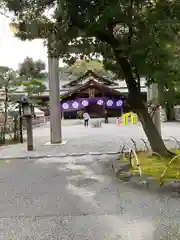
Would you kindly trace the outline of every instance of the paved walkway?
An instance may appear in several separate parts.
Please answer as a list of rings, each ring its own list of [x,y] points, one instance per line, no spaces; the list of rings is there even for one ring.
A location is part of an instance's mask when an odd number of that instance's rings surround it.
[[[49,124],[44,125],[46,126],[42,126],[33,130],[34,134],[34,140],[35,150],[32,152],[27,152],[26,147],[26,143],[6,146],[0,147],[0,158],[7,157],[17,157],[33,156],[54,155],[52,156],[58,155],[71,154],[78,153],[76,154],[94,152],[100,152],[104,153],[111,152],[118,152],[123,142],[131,138],[135,139],[138,148],[145,148],[141,138],[146,139],[145,135],[140,125],[130,125],[122,127],[118,127],[114,124],[103,125],[102,128],[91,128],[93,127],[86,128],[82,125],[72,125],[68,124],[68,126],[63,125],[62,129],[63,139],[68,142],[63,145],[46,145],[49,141],[50,137],[50,133]],[[177,139],[180,139],[180,123],[163,123],[162,126],[163,137],[168,139],[171,135]],[[178,146],[176,142],[170,138],[172,140],[167,142],[169,147],[173,147]]]
[[[86,159],[71,157],[71,161],[63,162],[64,159],[51,159],[51,161],[41,161],[36,159],[29,161],[13,161],[6,165],[0,167],[0,187],[1,191],[0,200],[0,240],[25,240],[29,239],[36,240],[106,240],[131,240],[135,239],[140,240],[175,240],[179,239],[180,233],[180,212],[179,199],[159,194],[151,194],[142,190],[134,189],[115,178],[107,164],[103,162],[97,157],[87,163]]]

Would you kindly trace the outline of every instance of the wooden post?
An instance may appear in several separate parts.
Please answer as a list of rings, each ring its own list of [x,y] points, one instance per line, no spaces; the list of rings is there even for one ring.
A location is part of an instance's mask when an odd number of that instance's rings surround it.
[[[29,151],[33,151],[33,137],[32,122],[32,116],[28,116],[26,117],[27,121],[27,150]]]
[[[19,128],[20,138],[20,142],[23,143],[23,124],[22,111],[22,107],[19,103]]]

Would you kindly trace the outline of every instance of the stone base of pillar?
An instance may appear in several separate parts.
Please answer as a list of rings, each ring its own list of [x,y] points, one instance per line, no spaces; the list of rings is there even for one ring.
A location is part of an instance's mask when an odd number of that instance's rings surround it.
[[[46,145],[57,146],[66,144],[68,142],[66,141],[61,141],[61,143],[54,143],[48,142],[43,145]]]

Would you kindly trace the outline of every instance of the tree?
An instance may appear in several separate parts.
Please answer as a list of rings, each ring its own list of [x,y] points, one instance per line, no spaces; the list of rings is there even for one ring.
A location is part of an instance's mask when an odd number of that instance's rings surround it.
[[[46,75],[44,71],[45,69],[45,65],[41,60],[35,61],[31,58],[29,58],[27,57],[24,61],[24,62],[20,64],[19,69],[19,75],[22,81],[21,80],[21,84],[25,89],[25,90],[28,94],[28,96],[35,94],[37,94],[37,95],[44,92],[46,88],[45,84],[43,82],[44,78],[45,80]]]
[[[120,66],[126,82],[129,91],[128,98],[128,102],[132,108],[138,115],[153,150],[164,156],[168,156],[169,152],[166,148],[153,123],[148,113],[147,108],[141,97],[138,85],[137,75],[146,74],[149,83],[158,81],[158,78],[155,78],[155,74],[159,69],[163,69],[164,64],[167,58],[171,57],[171,52],[167,47],[167,43],[175,43],[175,32],[179,31],[179,26],[173,22],[168,23],[168,28],[161,23],[159,19],[165,20],[167,19],[174,20],[178,19],[178,12],[180,8],[180,4],[176,1],[160,1],[156,2],[139,1],[108,1],[104,2],[96,1],[97,2],[91,1],[86,2],[82,0],[78,1],[67,0],[68,17],[71,19],[71,23],[83,32],[86,37],[96,38],[97,40],[96,46],[101,48],[101,53],[106,60],[107,58],[106,49],[102,49],[102,46],[107,45],[111,47],[117,65]]]
[[[46,90],[46,86],[43,84],[41,80],[35,79],[33,79],[29,81],[25,81],[22,83],[25,89],[25,92],[27,92],[28,96],[35,94],[35,95],[39,95],[45,91]]]
[[[64,67],[59,67],[59,78],[64,80],[65,81],[71,81],[76,79],[76,76],[72,75],[69,71],[69,66],[62,66]]]
[[[22,62],[19,66],[19,75],[26,78],[24,79],[27,80],[31,80],[33,78],[44,78],[45,74],[44,72],[45,68],[45,63],[40,60],[35,61],[31,58],[28,57],[24,59],[23,64]]]
[[[173,56],[172,51],[167,48],[168,44],[172,45],[176,44],[176,36],[179,31],[179,18],[180,2],[176,0],[172,1],[166,0],[153,1],[141,0],[117,0],[119,1],[109,0],[103,1],[68,0],[60,1],[58,5],[53,1],[46,1],[32,5],[28,4],[26,0],[21,1],[19,0],[13,1],[5,0],[8,8],[16,14],[16,23],[19,28],[18,36],[24,39],[43,38],[48,40],[49,55],[53,57],[63,56],[70,49],[74,48],[74,53],[81,52],[85,55],[99,54],[104,58],[104,62],[107,63],[106,67],[116,73],[123,74],[125,80],[129,91],[127,102],[138,115],[151,146],[152,150],[164,156],[169,156],[170,153],[165,146],[161,138],[148,113],[146,104],[141,97],[139,85],[139,76],[144,75],[149,83],[161,81],[156,76],[158,71],[164,69],[166,61]],[[44,14],[45,9],[53,6],[55,7],[53,21],[49,20]]]
[[[93,59],[78,59],[77,57],[73,57],[74,61],[72,61],[72,56],[68,57],[67,55],[64,55],[64,60],[68,65],[59,68],[60,72],[60,79],[71,81],[76,79],[79,77],[83,76],[88,70],[92,70],[93,72],[99,76],[107,78],[112,80],[116,78],[117,79],[115,74],[114,74],[110,71],[106,70],[104,67],[103,61]]]
[[[7,132],[8,114],[8,111],[9,103],[11,100],[11,96],[12,92],[14,92],[16,88],[18,79],[17,73],[8,67],[1,66],[0,69],[0,86],[1,90],[3,93],[3,108],[2,112],[4,113],[3,120],[3,131],[1,131],[1,132],[3,139],[1,140],[5,141],[5,137]]]
[[[106,77],[111,79],[115,78],[115,75],[110,71],[105,70],[104,66],[102,61],[98,60],[79,59],[78,59],[69,67],[69,72],[73,75],[77,77],[79,77],[85,74],[88,70],[92,70],[93,72],[99,76]]]
[[[176,103],[176,92],[178,91],[180,84],[180,64],[179,51],[177,51],[177,47],[175,46],[168,46],[168,48],[170,48],[173,53],[173,57],[170,58],[165,61],[163,69],[160,70],[156,72],[156,77],[158,80],[159,89],[160,95],[160,100],[161,106],[165,107],[167,118],[167,120],[172,121],[173,121],[175,117],[174,114],[174,106]]]

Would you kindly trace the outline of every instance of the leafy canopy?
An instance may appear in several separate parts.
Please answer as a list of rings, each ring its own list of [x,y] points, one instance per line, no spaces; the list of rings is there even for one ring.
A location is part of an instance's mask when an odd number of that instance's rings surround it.
[[[146,76],[149,81],[162,81],[162,77],[159,78],[161,72],[167,69],[171,73],[172,66],[168,61],[174,61],[174,47],[168,47],[177,45],[177,33],[179,32],[180,4],[178,0],[168,1],[170,0],[115,0],[107,0],[103,1],[97,0],[66,0],[62,1],[36,0],[32,1],[22,0],[4,0],[9,10],[14,12],[15,16],[15,22],[19,27],[19,37],[32,39],[37,38],[51,39],[48,44],[49,49],[53,48],[52,54],[57,54],[62,57],[72,57],[71,52],[80,53],[85,55],[100,54],[103,58],[105,67],[111,70],[117,74],[123,75],[129,84],[127,70],[127,63],[130,64],[131,77]],[[45,13],[49,8],[54,9],[51,19]],[[128,86],[132,86],[132,82]]]
[[[29,81],[24,81],[22,84],[24,87],[25,92],[29,93],[27,94],[30,95],[34,94],[39,95],[41,93],[42,93],[46,90],[46,86],[43,84],[41,80],[33,79]]]
[[[35,61],[31,58],[27,57],[23,62],[24,63],[19,64],[19,75],[22,77],[26,78],[27,80],[29,79],[36,78],[43,79],[45,76],[44,69],[45,71],[45,63],[40,60]]]
[[[29,58],[27,57],[24,61],[24,62],[20,64],[19,69],[19,74],[21,81],[20,80],[20,85],[23,86],[28,95],[35,94],[39,94],[44,92],[46,88],[46,87],[43,82],[46,76],[45,69],[45,63],[40,60],[35,61],[31,58]]]
[[[8,67],[4,66],[0,66],[0,88],[3,90],[7,89],[5,90],[8,91],[12,91],[13,88],[17,86],[17,84],[19,81],[17,73],[12,69]]]
[[[19,77],[17,73],[17,72],[10,68],[5,66],[0,66],[0,91],[3,92],[4,99],[3,100],[4,106],[6,109],[7,111],[8,104],[11,102],[16,102],[18,99],[19,101],[19,96],[15,96],[13,93],[15,92],[18,87],[20,82],[19,81]]]
[[[87,71],[91,70],[96,74],[99,76],[106,77],[113,79],[115,77],[113,73],[104,69],[104,66],[102,61],[98,60],[91,60],[85,59],[79,60],[79,58],[76,62],[69,67],[69,73],[77,77],[80,77],[84,75]]]

